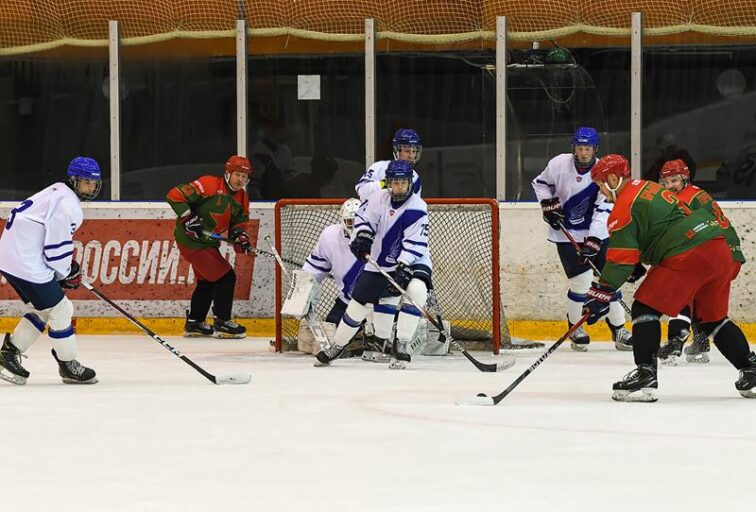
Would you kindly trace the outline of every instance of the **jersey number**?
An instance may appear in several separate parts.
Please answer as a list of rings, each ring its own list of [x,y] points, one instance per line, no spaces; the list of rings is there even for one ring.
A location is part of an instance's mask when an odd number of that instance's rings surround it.
[[[661,193],[662,198],[669,203],[677,206],[685,216],[689,216],[692,212],[692,210],[675,196],[671,191],[667,190],[663,190]]]
[[[12,226],[15,219],[16,214],[22,212],[32,206],[33,202],[30,200],[24,200],[19,206],[11,210],[10,215],[6,224],[5,227],[6,230],[10,230]]]
[[[714,214],[717,224],[724,230],[729,229],[730,225],[729,221],[722,211],[718,204],[712,204],[712,210]]]

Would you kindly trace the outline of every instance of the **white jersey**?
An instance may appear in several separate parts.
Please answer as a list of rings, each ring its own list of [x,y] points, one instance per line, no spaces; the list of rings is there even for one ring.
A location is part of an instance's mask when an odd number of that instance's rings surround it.
[[[567,230],[578,242],[582,242],[586,236],[594,236],[602,240],[608,238],[607,220],[613,204],[607,202],[597,186],[591,179],[590,171],[582,175],[577,172],[574,163],[574,156],[570,153],[563,153],[551,159],[542,173],[531,182],[538,201],[558,197],[565,216],[564,225]],[[570,242],[561,231],[549,227],[548,240],[554,242]]]
[[[326,227],[322,232],[316,245],[304,263],[302,270],[315,274],[316,279],[319,283],[330,273],[333,277],[339,290],[339,299],[345,303],[349,303],[353,287],[365,264],[364,260],[359,262],[350,249],[350,239],[345,233],[342,224],[334,224]]]
[[[83,214],[79,198],[65,183],[55,183],[27,199],[11,211],[0,241],[0,270],[18,278],[34,283],[44,283],[65,278],[70,273],[73,251],[73,234],[82,224]]]
[[[385,180],[385,176],[388,165],[392,160],[382,160],[374,163],[367,169],[356,185],[355,189],[361,202],[363,202],[378,190],[381,190],[381,181]],[[416,195],[421,195],[421,184],[419,176],[413,169],[413,193]]]
[[[430,261],[428,249],[429,223],[426,203],[419,195],[413,194],[398,207],[394,207],[390,198],[389,191],[384,189],[376,192],[364,202],[356,214],[353,239],[359,231],[368,231],[375,235],[371,250],[371,257],[384,269],[392,272],[400,261],[406,265],[423,264],[430,266]],[[366,265],[365,271],[378,272],[370,265]]]

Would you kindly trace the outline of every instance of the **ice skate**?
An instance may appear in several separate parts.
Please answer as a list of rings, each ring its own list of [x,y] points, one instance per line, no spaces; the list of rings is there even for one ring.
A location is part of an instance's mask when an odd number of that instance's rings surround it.
[[[694,325],[693,328],[693,340],[689,346],[685,348],[686,362],[704,364],[710,361],[709,355],[710,347],[708,336]]]
[[[630,332],[623,326],[616,328],[610,324],[607,319],[607,323],[612,333],[612,340],[614,343],[616,350],[621,351],[633,351],[632,340],[632,336]]]
[[[407,364],[410,362],[411,358],[410,354],[406,350],[406,343],[401,341],[395,340],[393,344],[389,366],[390,369],[405,369]]]
[[[688,338],[689,332],[688,330],[682,330],[679,334],[671,338],[659,348],[658,357],[662,364],[668,366],[677,366],[679,357],[681,357],[685,340]]]
[[[246,337],[246,328],[232,320],[222,320],[216,317],[214,320],[213,331],[213,335],[215,338],[228,339],[241,339]]]
[[[24,385],[30,374],[21,364],[21,357],[23,357],[18,348],[14,346],[10,340],[10,334],[6,333],[2,347],[0,350],[0,378],[13,384],[20,385]]]
[[[571,347],[574,350],[580,352],[586,352],[588,349],[588,344],[590,343],[590,339],[588,335],[584,329],[582,325],[570,335]],[[568,325],[572,328],[572,323]]]
[[[315,367],[329,366],[331,361],[339,358],[344,353],[345,347],[340,345],[333,344],[330,348],[323,350],[319,351],[316,355],[316,360],[314,364]]]
[[[187,318],[185,322],[183,337],[212,337],[214,333],[214,328],[206,322],[190,319],[187,311]]]
[[[744,398],[756,398],[756,356],[752,352],[749,360],[751,364],[750,366],[739,371],[739,377],[735,384],[735,387]]]
[[[645,364],[640,364],[620,381],[613,384],[613,392],[612,399],[616,401],[636,402],[654,402],[657,400],[655,392],[658,387],[657,375],[656,370],[653,365]]]
[[[95,371],[92,369],[82,365],[75,359],[68,361],[62,361],[58,359],[57,354],[54,349],[51,352],[58,364],[59,370],[59,374],[65,384],[94,384],[98,382]]]

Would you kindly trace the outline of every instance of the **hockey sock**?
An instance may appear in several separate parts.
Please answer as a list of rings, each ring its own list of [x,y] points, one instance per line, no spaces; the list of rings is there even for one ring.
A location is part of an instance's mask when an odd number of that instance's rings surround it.
[[[367,314],[369,308],[353,299],[352,298],[336,330],[332,344],[345,347],[353,337],[361,325]]]
[[[623,306],[617,301],[611,301],[607,318],[611,326],[617,329],[624,326],[625,318],[625,312]]]
[[[214,316],[222,320],[227,320],[231,319],[233,299],[233,295],[236,282],[236,276],[235,271],[231,270],[213,284],[215,284],[212,292],[213,308]]]
[[[650,307],[635,300],[632,306],[632,329],[634,360],[636,364],[645,364],[656,365],[656,356],[660,347],[661,335],[660,317],[661,313]]]
[[[212,300],[213,289],[216,284],[202,279],[198,279],[196,287],[192,295],[190,307],[189,319],[200,322],[204,322],[208,314]]]
[[[410,303],[406,303],[402,305],[397,322],[397,337],[400,341],[409,342],[412,338],[417,328],[417,325],[422,314],[415,306]],[[408,284],[406,289],[407,293],[416,304],[423,305],[427,302],[428,295],[428,291],[426,283],[419,279],[413,278]]]
[[[386,297],[380,299],[379,303],[374,306],[373,313],[373,323],[375,336],[384,340],[392,338],[392,331],[398,308],[399,297]]]
[[[569,278],[569,288],[567,294],[567,313],[568,321],[572,324],[576,323],[582,316],[582,311],[583,305],[587,297],[587,293],[590,287],[592,279],[592,271],[587,271],[576,276]],[[624,316],[621,323],[624,321]]]
[[[39,338],[46,328],[45,322],[35,313],[28,313],[23,316],[13,332],[11,338],[11,342],[22,354]]]
[[[742,369],[750,366],[749,358],[750,354],[750,348],[748,342],[741,329],[728,318],[726,318],[719,322],[709,322],[701,324],[703,331],[712,336],[714,343],[718,349],[735,368]]]
[[[690,306],[685,306],[676,317],[670,319],[668,327],[668,339],[676,338],[681,336],[682,331],[686,331],[690,332],[690,326],[691,322],[690,317]]]

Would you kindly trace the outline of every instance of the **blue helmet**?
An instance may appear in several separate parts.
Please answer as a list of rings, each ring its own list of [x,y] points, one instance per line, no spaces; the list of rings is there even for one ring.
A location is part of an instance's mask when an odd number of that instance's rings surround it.
[[[573,135],[573,146],[584,145],[593,146],[598,148],[600,140],[598,132],[594,128],[590,127],[580,127]]]
[[[90,200],[95,198],[99,193],[102,185],[101,172],[98,164],[94,159],[87,157],[76,157],[69,163],[67,174],[69,183],[76,194],[83,200]],[[87,191],[80,191],[80,185],[81,180],[88,180],[96,182],[94,189]]]
[[[392,160],[387,167],[385,174],[386,187],[387,187],[393,201],[403,201],[409,197],[412,193],[413,170],[410,162],[403,160]],[[398,193],[394,192],[391,183],[394,180],[406,180],[407,184],[407,188],[406,192]]]
[[[401,128],[396,131],[392,140],[393,151],[393,155],[396,160],[400,160],[400,151],[402,147],[415,149],[415,156],[411,163],[416,163],[420,159],[422,151],[422,146],[419,134],[413,129]]]

